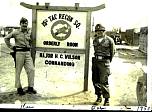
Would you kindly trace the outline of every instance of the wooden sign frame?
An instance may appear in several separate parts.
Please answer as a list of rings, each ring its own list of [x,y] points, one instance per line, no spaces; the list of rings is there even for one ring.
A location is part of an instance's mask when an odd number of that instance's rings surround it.
[[[34,63],[35,65],[35,57],[36,51],[50,51],[54,52],[52,51],[60,52],[73,53],[73,52],[85,54],[84,77],[84,91],[87,91],[88,89],[88,78],[89,64],[89,60],[90,44],[90,40],[91,24],[91,12],[94,11],[95,11],[105,8],[105,6],[104,4],[94,7],[79,7],[79,3],[75,3],[75,6],[71,7],[72,6],[50,6],[50,4],[48,3],[44,3],[46,4],[42,6],[40,5],[38,4],[40,3],[36,3],[36,5],[33,5],[27,4],[23,2],[21,2],[20,5],[26,8],[31,9],[32,9],[32,40],[33,38],[32,48],[31,52]],[[66,11],[83,12],[87,12],[87,18],[86,22],[87,20],[86,27],[86,42],[85,49],[63,49],[49,48],[45,49],[36,47],[36,35],[37,19],[37,11],[39,10],[56,11]]]

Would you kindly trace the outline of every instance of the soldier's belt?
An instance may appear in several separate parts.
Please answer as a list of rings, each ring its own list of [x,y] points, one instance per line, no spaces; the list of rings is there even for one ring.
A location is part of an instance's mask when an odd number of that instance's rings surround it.
[[[110,59],[109,56],[95,56],[96,59],[101,60],[105,60]]]

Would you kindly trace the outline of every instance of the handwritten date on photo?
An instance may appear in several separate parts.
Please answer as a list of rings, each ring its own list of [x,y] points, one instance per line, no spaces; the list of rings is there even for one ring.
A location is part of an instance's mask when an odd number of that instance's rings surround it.
[[[138,106],[137,111],[151,111],[151,107],[145,106]]]
[[[136,111],[151,111],[151,107],[143,106],[138,106]],[[91,108],[91,110],[107,110],[109,109],[103,106],[94,106],[94,104]],[[129,111],[130,110],[131,112],[131,108],[127,108],[125,105],[125,108],[120,108],[120,110],[124,110]]]

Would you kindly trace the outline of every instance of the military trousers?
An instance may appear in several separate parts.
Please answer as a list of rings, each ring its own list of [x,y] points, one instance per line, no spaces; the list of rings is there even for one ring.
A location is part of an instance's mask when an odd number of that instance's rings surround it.
[[[23,66],[27,74],[28,84],[29,87],[33,87],[34,85],[34,77],[35,73],[34,66],[30,51],[22,51],[24,52],[20,51],[17,51],[16,54],[16,62],[15,77],[15,87],[18,88],[22,87],[20,79],[20,76]]]
[[[109,87],[108,78],[111,73],[110,70],[110,60],[99,60],[94,57],[92,59],[92,77],[93,85],[95,90],[95,94],[98,95],[103,95],[103,98],[110,98]]]

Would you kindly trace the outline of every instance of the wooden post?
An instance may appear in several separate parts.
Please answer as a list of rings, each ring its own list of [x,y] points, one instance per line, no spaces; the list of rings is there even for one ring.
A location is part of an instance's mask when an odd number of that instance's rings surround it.
[[[88,12],[87,15],[87,23],[86,36],[86,50],[85,55],[86,53],[85,58],[85,65],[84,78],[84,91],[87,91],[88,89],[88,78],[89,64],[89,60],[90,46],[90,39],[91,25],[91,12]]]
[[[37,16],[37,12],[36,9],[32,9],[32,47],[31,54],[33,61],[34,65],[35,65],[35,61],[36,47],[36,23],[37,19],[36,21]]]

